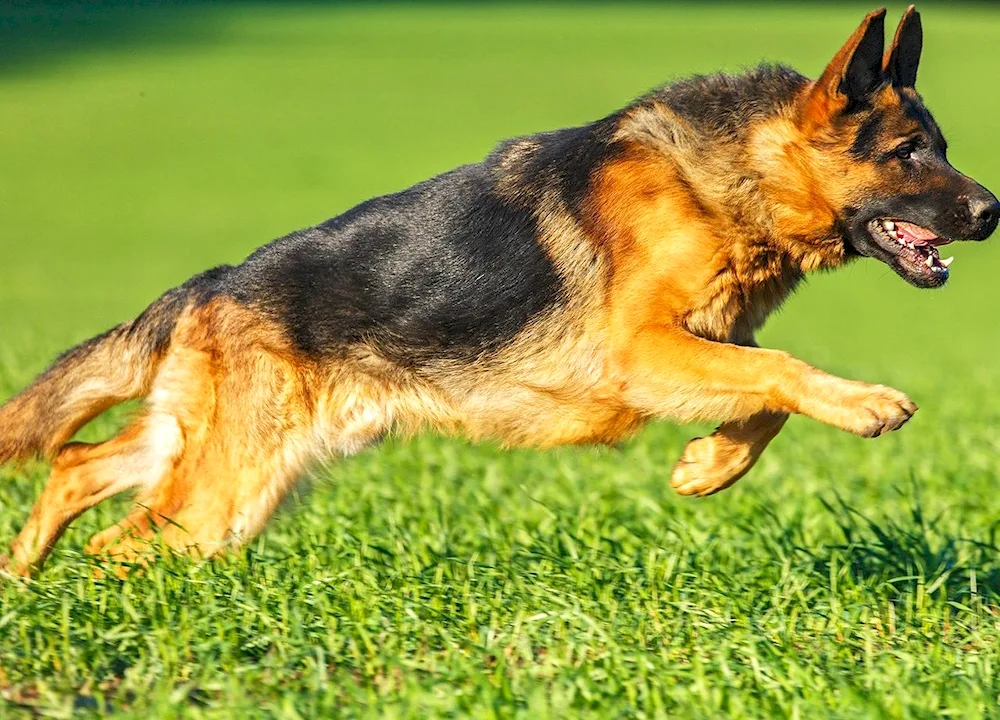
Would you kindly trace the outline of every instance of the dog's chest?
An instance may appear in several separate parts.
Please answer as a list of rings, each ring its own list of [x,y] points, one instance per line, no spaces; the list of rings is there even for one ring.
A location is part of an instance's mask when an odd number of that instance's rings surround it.
[[[761,327],[769,315],[778,308],[797,286],[803,276],[801,270],[789,262],[785,256],[765,248],[756,248],[740,252],[724,264],[712,280],[696,298],[685,318],[685,325],[690,332],[710,340],[743,344],[753,343],[753,333]]]
[[[525,345],[454,386],[452,396],[461,398],[457,404],[465,431],[474,437],[502,438],[507,444],[548,447],[565,444],[617,442],[643,424],[646,418],[620,400],[616,380],[608,371],[608,348],[599,334],[578,327],[562,332],[540,333],[533,343]]]

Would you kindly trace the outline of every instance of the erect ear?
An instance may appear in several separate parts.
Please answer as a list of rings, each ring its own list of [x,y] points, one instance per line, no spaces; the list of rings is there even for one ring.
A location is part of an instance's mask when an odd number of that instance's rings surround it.
[[[844,109],[852,104],[864,101],[884,82],[882,67],[884,43],[884,21],[886,10],[882,8],[868,14],[851,36],[830,62],[811,90],[808,102],[808,115],[817,119],[836,109]]]
[[[884,72],[891,80],[894,86],[901,87],[914,87],[922,48],[923,35],[920,15],[911,4],[905,12],[897,28],[892,44],[886,52],[884,57],[883,68]]]

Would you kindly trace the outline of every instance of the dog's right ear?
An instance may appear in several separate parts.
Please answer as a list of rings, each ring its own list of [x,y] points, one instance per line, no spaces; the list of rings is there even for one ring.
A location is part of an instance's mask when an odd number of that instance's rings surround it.
[[[895,86],[913,88],[915,85],[922,47],[922,40],[923,36],[920,15],[911,4],[905,12],[897,28],[892,44],[885,54],[883,66],[884,73],[889,77]]]
[[[807,114],[817,121],[825,120],[833,111],[841,111],[855,105],[861,104],[886,81],[883,69],[885,7],[868,14],[827,66],[819,79],[813,85],[807,101]]]

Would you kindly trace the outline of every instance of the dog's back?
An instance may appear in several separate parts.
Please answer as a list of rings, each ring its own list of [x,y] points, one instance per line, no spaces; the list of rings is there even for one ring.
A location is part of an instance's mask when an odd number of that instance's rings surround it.
[[[261,248],[222,280],[219,291],[242,304],[262,311],[282,327],[298,351],[312,358],[344,357],[359,345],[405,367],[435,360],[471,360],[507,345],[530,321],[560,301],[559,272],[540,243],[538,224],[530,198],[520,204],[497,193],[497,178],[486,164],[465,166],[398,193],[370,200],[338,217],[310,229],[296,232]]]

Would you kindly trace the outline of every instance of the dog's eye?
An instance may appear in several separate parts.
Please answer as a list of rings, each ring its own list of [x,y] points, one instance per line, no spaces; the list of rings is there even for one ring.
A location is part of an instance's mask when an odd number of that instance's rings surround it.
[[[895,156],[900,159],[905,160],[910,159],[915,149],[913,142],[907,142],[897,147],[894,152]]]

